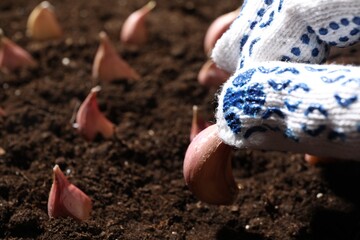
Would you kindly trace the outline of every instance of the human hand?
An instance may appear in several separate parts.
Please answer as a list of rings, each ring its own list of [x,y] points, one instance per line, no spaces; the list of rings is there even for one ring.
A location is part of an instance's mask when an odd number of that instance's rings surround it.
[[[348,0],[318,1],[257,0],[250,5],[245,3],[239,16],[230,28],[216,44],[212,55],[217,65],[234,74],[224,85],[218,99],[217,122],[220,137],[228,144],[240,148],[244,148],[301,152],[319,156],[355,159],[360,157],[360,152],[357,148],[360,141],[360,104],[358,100],[360,89],[360,68],[340,65],[317,65],[325,62],[331,45],[344,47],[356,43],[360,36],[360,2]]]
[[[345,47],[358,43],[360,35],[360,2],[351,0],[317,0],[313,1],[295,0],[254,0],[244,4],[239,16],[216,44],[211,56],[217,65],[232,75],[223,86],[218,98],[218,106],[216,116],[218,126],[206,131],[193,140],[188,149],[184,163],[184,178],[189,187],[199,199],[209,203],[228,204],[232,202],[235,194],[230,166],[228,158],[221,159],[219,137],[223,143],[242,149],[253,149],[287,151],[309,154],[324,158],[351,159],[360,159],[360,101],[360,67],[344,65],[319,65],[326,62],[331,46]],[[216,162],[225,161],[222,168],[210,169]],[[215,176],[221,176],[222,182],[211,179]],[[208,150],[204,142],[209,146],[215,146]],[[199,154],[203,152],[207,153],[205,157]],[[221,195],[230,197],[224,199]]]

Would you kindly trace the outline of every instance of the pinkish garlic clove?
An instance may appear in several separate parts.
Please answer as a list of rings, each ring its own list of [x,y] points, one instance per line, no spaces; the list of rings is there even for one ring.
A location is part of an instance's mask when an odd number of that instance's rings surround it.
[[[125,20],[120,34],[120,38],[121,42],[126,44],[137,45],[137,46],[142,45],[148,40],[148,30],[146,26],[146,18],[151,11],[153,10],[156,5],[156,1],[149,1],[145,6],[129,15],[127,19]]]
[[[92,201],[87,195],[74,185],[70,183],[62,172],[57,164],[53,169],[53,183],[49,194],[48,205],[48,214],[50,218],[67,217],[71,217],[75,219],[80,221],[88,219],[90,215],[92,208]]]
[[[93,141],[97,135],[97,134],[101,134],[105,139],[111,138],[114,134],[115,129],[114,128],[114,124],[107,119],[99,110],[96,97],[97,93],[101,90],[101,86],[97,86],[92,88],[90,93],[81,105],[76,115],[76,123],[75,125],[80,134],[88,141]]]
[[[0,108],[0,117],[5,117],[7,114],[5,110],[1,107]]]
[[[6,152],[4,148],[0,147],[0,156],[2,156],[6,154]]]
[[[313,166],[321,163],[328,163],[336,161],[336,159],[327,157],[320,157],[308,154],[305,154],[304,158],[307,163]]]
[[[125,78],[138,80],[140,77],[134,69],[129,66],[130,65],[118,55],[115,48],[111,42],[109,38],[105,32],[100,32],[99,35],[100,41],[100,45],[96,53],[92,69],[92,77],[101,81],[109,82],[116,79]]]
[[[208,87],[213,87],[217,88],[227,81],[226,80],[230,77],[230,74],[223,70],[217,67],[217,66],[212,60],[208,60],[202,67],[199,72],[198,77],[198,82],[202,85]]]
[[[199,110],[198,106],[194,105],[192,109],[192,114],[193,112],[192,119],[192,123],[190,135],[190,141],[192,141],[195,137],[197,135],[203,130],[207,127],[207,125],[203,118],[200,116],[199,115]]]
[[[217,41],[227,30],[235,19],[239,15],[240,9],[238,9],[231,12],[222,15],[215,19],[209,26],[205,35],[204,42],[204,49],[205,53],[209,56],[211,55],[211,52]]]
[[[232,204],[237,196],[238,188],[233,178],[231,166],[231,155],[232,151],[230,146],[224,144],[218,136],[217,132],[218,130],[216,125],[211,125],[197,135],[190,144],[186,152],[183,168],[184,179],[189,188],[198,199],[207,203],[220,205],[225,204]]]
[[[5,36],[2,30],[0,28],[0,69],[6,72],[9,72],[20,68],[27,67],[36,67],[37,65],[36,61],[35,61],[29,53],[18,45]]]
[[[64,34],[57,19],[55,15],[54,8],[49,2],[44,1],[37,5],[31,13],[28,19],[27,26],[27,35],[33,39],[38,40],[45,40],[59,38]]]

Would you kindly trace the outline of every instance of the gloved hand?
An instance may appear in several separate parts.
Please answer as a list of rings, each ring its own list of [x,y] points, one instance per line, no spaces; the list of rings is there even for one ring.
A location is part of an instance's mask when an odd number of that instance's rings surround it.
[[[340,65],[317,65],[325,62],[331,46],[345,47],[357,43],[360,37],[360,1],[348,0],[253,0],[249,3],[245,2],[239,16],[215,46],[212,56],[217,65],[233,74],[223,87],[221,93],[218,97],[217,122],[220,137],[225,143],[240,148],[272,150],[281,150],[307,153],[319,156],[354,159],[360,159],[360,68]]]
[[[291,151],[325,157],[360,160],[360,67],[340,65],[319,65],[326,61],[331,46],[346,47],[358,42],[360,37],[360,0],[246,0],[239,16],[216,44],[211,56],[217,65],[232,74],[223,86],[218,98],[218,106],[216,115],[217,123],[201,132],[189,145],[184,161],[184,178],[191,191],[202,201],[215,204],[229,204],[233,202],[238,191],[236,183],[232,177],[230,155],[231,148],[227,144],[242,149],[246,148],[253,149]]]

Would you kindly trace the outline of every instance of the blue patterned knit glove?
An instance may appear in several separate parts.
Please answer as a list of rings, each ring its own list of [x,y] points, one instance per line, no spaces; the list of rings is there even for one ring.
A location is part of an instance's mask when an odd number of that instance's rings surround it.
[[[346,47],[357,43],[360,38],[360,0],[252,0],[244,3],[239,16],[229,29],[217,43],[211,56],[218,66],[233,74],[223,87],[218,100],[219,104],[216,115],[220,138],[227,144],[240,148],[289,151],[305,153],[325,157],[360,159],[360,67],[337,65],[318,65],[326,61],[331,46]]]

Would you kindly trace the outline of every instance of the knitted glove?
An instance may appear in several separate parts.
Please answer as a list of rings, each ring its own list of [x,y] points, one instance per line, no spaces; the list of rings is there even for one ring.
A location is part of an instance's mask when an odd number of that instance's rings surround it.
[[[355,159],[360,157],[360,68],[340,65],[317,65],[325,62],[331,46],[345,47],[357,43],[360,37],[360,0],[252,0],[245,2],[239,15],[230,28],[217,43],[213,51],[212,56],[217,65],[233,74],[223,87],[219,96],[219,103],[216,115],[220,138],[226,143],[241,148],[290,151],[307,153],[318,156]]]

